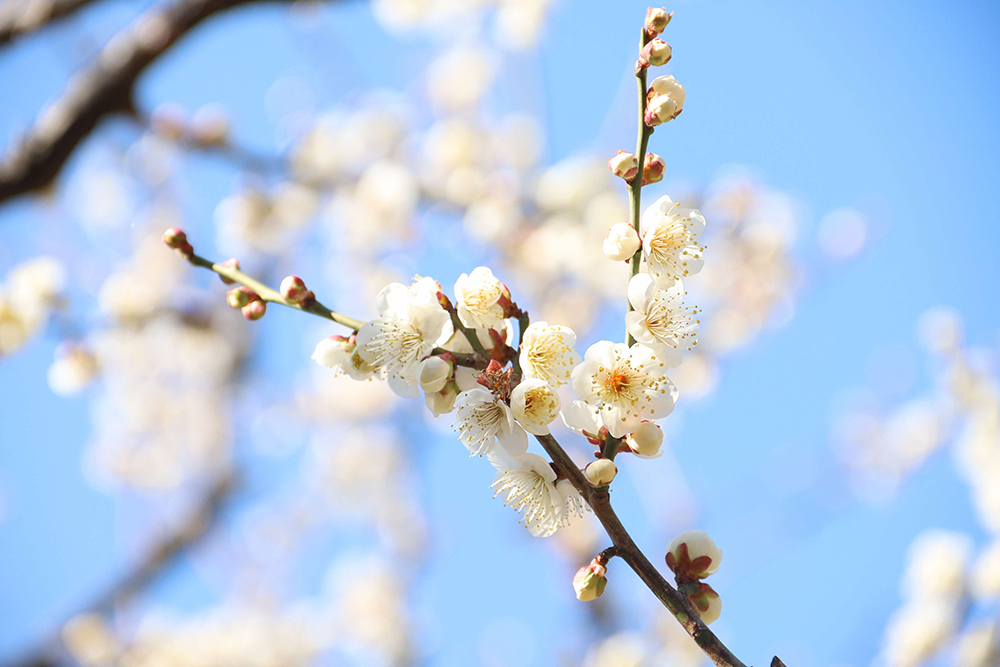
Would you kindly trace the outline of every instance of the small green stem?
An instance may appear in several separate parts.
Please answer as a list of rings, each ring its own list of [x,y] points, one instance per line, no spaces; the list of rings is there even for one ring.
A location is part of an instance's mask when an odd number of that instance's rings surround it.
[[[265,302],[275,303],[319,316],[344,326],[356,332],[366,323],[331,310],[314,299],[304,303],[293,303],[285,299],[281,294],[238,269],[210,261],[193,253],[186,257],[190,263],[196,266],[208,269],[228,279],[251,289]]]
[[[602,457],[613,461],[618,452],[621,441],[622,440],[609,435],[605,442],[602,452]]]
[[[512,365],[515,372],[518,376],[524,375],[519,361],[520,353],[526,329],[530,324],[530,317],[528,313],[524,311],[520,311],[518,318],[519,335],[516,353],[512,360]]]
[[[639,98],[638,105],[638,124],[636,156],[638,167],[637,175],[628,184],[630,222],[638,236],[640,231],[641,203],[641,191],[643,175],[644,161],[649,138],[654,129],[645,124],[647,85],[647,68],[641,68],[636,74]],[[642,256],[641,246],[632,257],[630,261],[630,267],[629,280],[639,273]],[[640,52],[649,39],[646,32],[642,30],[640,42]],[[626,330],[626,342],[630,347],[634,345],[636,341],[630,333]],[[633,310],[632,304],[627,299],[627,313]]]
[[[462,333],[473,349],[478,354],[489,356],[478,337],[478,334],[474,328],[466,327],[461,321],[456,310],[453,306],[450,311],[450,315],[453,326],[456,331]]]

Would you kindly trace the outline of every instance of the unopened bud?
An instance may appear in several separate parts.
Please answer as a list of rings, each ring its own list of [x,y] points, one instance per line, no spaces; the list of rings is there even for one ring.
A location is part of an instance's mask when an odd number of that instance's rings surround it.
[[[258,299],[258,300],[253,301],[242,308],[242,315],[248,320],[253,321],[261,319],[266,314],[266,302]]]
[[[663,433],[659,426],[652,422],[647,421],[643,421],[636,430],[635,432],[627,436],[626,442],[632,451],[641,457],[653,457],[658,455],[663,441]]]
[[[642,184],[643,186],[662,181],[665,170],[665,161],[658,155],[651,153],[647,153],[644,160]]]
[[[638,65],[641,69],[649,66],[661,66],[669,62],[672,56],[672,49],[669,44],[657,38],[651,40],[645,45],[640,53]]]
[[[163,241],[169,248],[177,250],[188,244],[185,232],[177,227],[173,227],[166,230],[163,235]]]
[[[453,380],[445,384],[444,388],[437,392],[431,392],[425,393],[425,402],[435,417],[452,412],[456,399],[460,392],[458,385]]]
[[[686,89],[671,75],[658,77],[651,82],[647,97],[648,100],[657,95],[664,95],[672,99],[675,103],[676,109],[676,113],[680,113],[684,105],[686,98]]]
[[[453,363],[442,355],[440,356],[431,356],[421,362],[418,368],[418,381],[422,390],[428,393],[433,393],[440,392],[448,382],[452,375],[454,367]]]
[[[594,486],[604,486],[611,483],[617,473],[617,467],[614,462],[606,458],[602,458],[594,461],[587,465],[584,472],[589,483]]]
[[[235,258],[231,258],[221,263],[223,264],[220,265],[226,268],[234,270],[239,270],[240,266],[239,261]],[[231,284],[235,284],[235,281],[224,276],[220,274],[220,278],[224,284],[230,285]]]
[[[301,303],[309,299],[312,294],[307,288],[303,280],[299,277],[295,275],[291,275],[284,278],[280,284],[279,290],[282,296],[291,303],[296,304]]]
[[[242,308],[254,301],[259,299],[259,296],[252,290],[244,285],[227,291],[227,303],[233,308]]]
[[[654,127],[671,120],[679,113],[676,102],[670,97],[666,95],[655,95],[649,100],[644,117],[645,124],[651,127]]]
[[[625,261],[630,259],[639,249],[641,242],[632,224],[622,222],[614,225],[610,228],[608,235],[603,242],[603,251],[608,258],[614,261]]]
[[[667,13],[665,8],[660,8],[648,7],[645,22],[645,30],[649,38],[655,37],[663,32],[673,17],[673,12]]]
[[[712,623],[720,617],[722,605],[720,595],[708,584],[701,582],[694,593],[688,595],[688,599],[699,615],[701,619],[706,625]]]
[[[722,556],[722,551],[704,530],[690,530],[682,533],[673,539],[667,547],[666,562],[668,566],[676,575],[679,581],[687,581],[704,578],[718,571]]]
[[[633,180],[638,173],[638,164],[636,156],[623,150],[619,150],[614,157],[611,158],[608,163],[609,168],[613,174],[627,181]]]
[[[580,568],[573,578],[573,585],[577,598],[582,601],[591,601],[602,595],[607,585],[606,568],[598,562],[596,557],[590,564],[584,567]]]

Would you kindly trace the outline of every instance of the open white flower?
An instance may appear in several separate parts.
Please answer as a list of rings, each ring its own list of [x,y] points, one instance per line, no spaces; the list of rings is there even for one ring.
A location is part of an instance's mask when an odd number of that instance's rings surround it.
[[[640,232],[644,256],[648,263],[650,274],[658,286],[664,289],[669,288],[677,279],[700,272],[703,264],[702,254],[705,248],[696,241],[705,226],[705,219],[697,209],[684,209],[672,201],[669,196],[664,196],[651,205],[643,212],[640,222]]]
[[[578,435],[585,437],[596,437],[603,425],[599,408],[581,400],[572,402],[561,410],[561,416],[565,425]]]
[[[513,456],[503,452],[496,452],[488,458],[498,471],[492,487],[495,491],[494,497],[503,494],[504,503],[523,515],[521,521],[534,537],[548,537],[560,527],[567,525],[574,514],[578,516],[582,513],[583,501],[567,479],[556,482],[556,474],[547,460],[535,454],[525,453]]]
[[[506,453],[513,455],[523,453],[527,448],[527,437],[525,431],[515,420],[511,408],[501,399],[485,388],[477,387],[459,394],[455,401],[456,415],[455,429],[459,431],[459,439],[470,451],[471,455],[483,455],[493,452],[498,439]]]
[[[666,289],[659,289],[649,274],[637,274],[630,281],[628,287],[628,299],[635,310],[626,314],[627,331],[639,342],[652,348],[671,368],[681,364],[681,349],[691,350],[696,344],[700,321],[695,317],[697,309],[685,307],[682,301],[684,295],[683,286],[679,280]]]
[[[505,289],[488,267],[478,267],[470,274],[462,274],[456,282],[454,291],[457,302],[457,310],[459,318],[466,327],[488,328],[499,328],[503,319],[504,308],[498,301],[504,296]]]
[[[330,368],[347,375],[355,380],[366,380],[372,377],[376,371],[360,354],[361,350],[354,342],[341,336],[334,335],[320,341],[316,346],[311,358],[320,365]]]
[[[411,288],[395,282],[389,285],[377,296],[377,305],[380,317],[362,326],[357,335],[357,343],[361,357],[373,367],[384,367],[388,374],[388,382],[391,389],[400,396],[415,397],[419,395],[416,376],[420,360],[429,355],[433,349],[449,340],[454,332],[450,317],[437,300],[433,281],[425,278],[417,281]]]
[[[560,413],[560,400],[554,388],[545,381],[534,378],[527,378],[517,385],[511,394],[510,406],[515,418],[524,428],[527,432],[536,435],[544,435],[549,433],[549,425]]]
[[[572,390],[584,401],[599,408],[602,422],[614,437],[620,438],[636,430],[643,419],[656,420],[671,413],[678,393],[675,386],[665,375],[666,363],[656,355],[652,348],[641,345],[631,347],[606,341],[600,341],[589,348],[582,363],[572,371]]]
[[[576,335],[570,328],[558,325],[549,325],[545,322],[536,322],[529,325],[524,334],[520,349],[520,363],[524,377],[541,379],[554,386],[560,386],[568,381],[573,368],[579,361],[579,357],[573,350],[576,340]]]

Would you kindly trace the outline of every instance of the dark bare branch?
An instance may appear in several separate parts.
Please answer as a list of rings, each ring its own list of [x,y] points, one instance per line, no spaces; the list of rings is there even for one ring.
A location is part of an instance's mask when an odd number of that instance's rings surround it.
[[[46,26],[72,14],[81,8],[93,2],[93,0],[0,0],[0,46],[6,45],[21,36],[32,33]]]
[[[63,93],[44,108],[25,135],[13,143],[0,164],[0,202],[44,188],[52,182],[76,148],[106,116],[116,113],[132,113],[134,86],[139,76],[184,35],[208,18],[220,12],[264,0],[176,0],[167,6],[149,10],[111,39],[103,48],[92,64],[72,77]]]

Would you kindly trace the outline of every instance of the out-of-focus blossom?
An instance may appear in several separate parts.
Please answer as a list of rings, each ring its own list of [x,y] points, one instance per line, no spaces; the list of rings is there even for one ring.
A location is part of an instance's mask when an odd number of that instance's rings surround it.
[[[55,360],[49,368],[47,378],[50,389],[55,393],[61,396],[72,396],[84,390],[96,376],[98,372],[97,362],[93,354],[84,346],[75,344],[63,344],[57,352]]]
[[[8,272],[4,284],[0,286],[0,356],[12,353],[21,347],[42,330],[47,322],[52,309],[60,305],[59,295],[65,283],[65,270],[59,261],[49,257],[40,257],[15,266]]]

